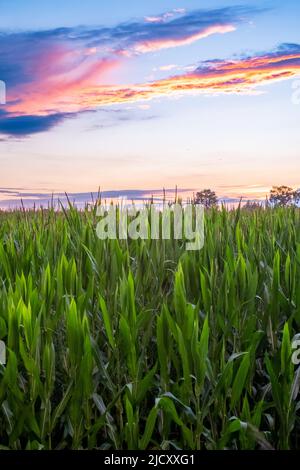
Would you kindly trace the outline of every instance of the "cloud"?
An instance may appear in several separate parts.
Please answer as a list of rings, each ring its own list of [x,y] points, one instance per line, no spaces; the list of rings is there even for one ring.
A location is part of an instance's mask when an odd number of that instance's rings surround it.
[[[146,24],[138,25],[137,23],[131,32],[131,36],[126,39],[126,54],[135,53],[142,54],[175,47],[186,46],[214,34],[222,34],[234,31],[237,25],[242,22],[250,15],[258,12],[255,8],[235,6],[212,10],[199,10],[187,12],[183,9],[176,9],[162,15],[146,17]]]
[[[194,42],[208,37],[214,34],[224,34],[230,32],[235,31],[236,27],[232,25],[228,24],[229,25],[220,25],[210,26],[206,28],[199,32],[192,34],[181,35],[180,37],[174,37],[158,39],[153,39],[141,42],[134,47],[134,51],[140,53],[144,53],[158,51],[158,50],[190,45]]]
[[[174,15],[173,13],[166,13],[160,16],[151,16],[145,17],[145,21],[149,23],[160,23],[164,22],[171,17],[175,16]]]
[[[141,123],[142,122],[156,120],[159,116],[153,114],[145,113],[147,111],[151,108],[150,105],[142,104],[130,109],[127,108],[122,110],[123,109],[101,108],[95,115],[95,119],[93,123],[91,123],[87,130],[99,130],[116,127],[129,122]],[[104,111],[107,111],[105,117],[103,114]]]
[[[98,99],[94,94],[93,101],[99,104],[119,103],[140,100],[147,100],[162,96],[182,95],[188,93],[203,94],[234,93],[251,93],[259,86],[270,84],[279,81],[293,78],[300,74],[300,44],[284,44],[274,51],[233,60],[216,60],[206,62],[196,67],[193,71],[144,84],[135,85],[128,87],[111,88],[99,90]]]
[[[119,24],[113,27],[94,27],[57,28],[51,30],[23,32],[0,32],[0,76],[7,84],[7,93],[6,116],[0,115],[0,133],[6,135],[17,135],[21,137],[50,129],[76,113],[115,103],[129,102],[177,92],[181,82],[191,80],[188,76],[171,77],[166,81],[121,86],[111,85],[111,70],[122,66],[124,62],[134,56],[153,52],[168,48],[185,46],[214,34],[222,34],[232,31],[250,15],[262,11],[248,7],[228,7],[209,10],[198,10],[187,12],[183,9],[178,9],[156,16],[163,21],[133,21]],[[191,82],[187,87],[193,89]]]
[[[155,48],[181,46],[205,37],[210,34],[223,33],[228,27],[228,31],[245,19],[251,13],[257,13],[256,9],[241,7],[230,7],[214,10],[199,10],[188,12],[180,11],[180,17],[178,12],[166,13],[156,18],[163,18],[163,22],[139,21],[122,23],[110,28],[101,26],[94,28],[81,27],[69,28],[58,28],[51,30],[13,33],[9,32],[0,32],[0,76],[10,87],[35,81],[44,79],[48,76],[53,76],[72,73],[78,73],[96,62],[114,59],[131,54],[148,52]]]
[[[121,86],[103,86],[82,88],[74,91],[72,105],[78,109],[91,109],[116,104],[131,103],[143,100],[149,100],[159,97],[166,97],[179,96],[187,94],[251,93],[255,92],[257,87],[274,83],[283,80],[290,79],[300,74],[300,44],[284,44],[274,51],[232,60],[219,60],[207,61],[197,66],[191,71],[163,79],[145,83]],[[68,109],[68,102],[65,102],[66,110]],[[64,102],[60,105],[64,107]]]
[[[159,70],[162,71],[168,71],[173,70],[179,68],[176,64],[167,64],[169,65],[164,65],[159,67]],[[155,70],[156,72],[156,69]]]
[[[185,13],[186,13],[186,9],[182,8],[176,8],[169,12],[167,12],[163,14],[155,16],[149,16],[145,17],[145,21],[149,23],[160,23],[165,22],[177,15],[181,15]]]
[[[0,208],[6,209],[19,208],[22,203],[24,207],[31,208],[35,205],[39,207],[41,206],[46,207],[53,202],[57,208],[61,204],[68,207],[68,199],[79,207],[83,207],[87,204],[97,200],[99,192],[69,193],[67,198],[66,193],[35,192],[28,190],[17,190],[13,188],[0,188]],[[160,204],[164,198],[164,192],[160,189],[129,189],[127,190],[116,190],[102,191],[101,194],[102,201],[109,201],[113,199],[118,199],[127,200],[130,204],[132,200],[141,202],[149,200],[153,195],[153,201]],[[175,189],[165,189],[165,195],[167,200],[174,201],[175,193]],[[191,193],[193,189],[182,188],[184,189],[177,189],[177,193],[182,195]]]
[[[178,18],[178,12],[162,14],[163,23],[148,23],[144,21],[127,22],[109,28],[105,27],[91,28],[84,27],[68,28],[57,28],[52,30],[10,33],[0,33],[0,77],[11,87],[22,84],[30,83],[59,75],[62,80],[65,74],[74,73],[89,71],[89,66],[104,59],[109,62],[127,53],[148,52],[151,44],[157,47],[171,47],[175,44],[179,46],[186,44],[186,41],[195,41],[209,34],[222,32],[222,28],[232,27],[242,21],[244,17],[257,11],[251,8],[237,7],[231,7],[213,10],[198,10],[187,13],[181,12]],[[100,79],[102,70],[100,69]]]
[[[18,209],[22,206],[28,209],[35,207],[47,207],[53,203],[55,208],[59,208],[61,204],[66,207],[68,206],[68,200],[75,204],[78,208],[82,208],[87,204],[91,204],[95,202],[99,196],[99,192],[69,193],[67,198],[66,193],[59,193],[43,192],[30,190],[11,188],[0,188],[0,209]],[[145,189],[111,190],[101,192],[101,196],[102,202],[108,203],[112,200],[119,200],[126,201],[130,204],[132,200],[138,203],[142,203],[152,198],[154,203],[161,204],[165,195],[167,201],[174,201],[175,195],[175,190],[169,188],[164,190],[158,189]],[[246,194],[240,197],[227,194],[218,196],[220,203],[227,204],[235,204],[240,203],[242,197],[244,202],[248,201],[261,202],[263,193],[258,193],[256,199]],[[196,190],[195,188],[178,188],[177,193],[185,200],[189,199]]]
[[[159,15],[147,17],[145,21],[141,21],[129,22],[120,24],[113,28],[102,28],[94,29],[78,28],[72,31],[72,37],[78,41],[84,40],[90,47],[109,46],[112,51],[125,51],[128,53],[141,50],[142,44],[152,43],[167,44],[169,40],[181,45],[181,39],[194,38],[198,40],[197,35],[213,27],[229,26],[233,27],[245,21],[249,16],[262,11],[254,8],[237,6],[216,9],[204,10],[204,9],[187,12],[184,10],[175,10]]]
[[[73,115],[70,113],[57,113],[43,116],[35,115],[16,116],[11,117],[8,115],[0,115],[0,133],[4,134],[9,137],[25,137],[32,134],[48,131],[49,130],[63,121],[67,118],[69,118]]]
[[[39,100],[34,99],[37,95],[28,95],[21,104],[17,103],[10,106],[10,114],[0,114],[0,133],[20,136],[43,131],[51,128],[65,119],[78,113],[117,104],[131,103],[151,100],[158,97],[164,97],[181,96],[186,94],[255,93],[258,87],[293,78],[300,74],[300,44],[283,44],[277,49],[270,52],[237,58],[233,60],[211,60],[200,64],[190,71],[158,80],[139,84],[119,85],[105,85],[91,86],[81,77],[80,86],[72,85],[70,95],[65,96],[57,90],[41,96]],[[13,110],[17,111],[18,107],[24,111],[33,112],[29,115],[14,115]],[[62,112],[56,112],[59,107]]]

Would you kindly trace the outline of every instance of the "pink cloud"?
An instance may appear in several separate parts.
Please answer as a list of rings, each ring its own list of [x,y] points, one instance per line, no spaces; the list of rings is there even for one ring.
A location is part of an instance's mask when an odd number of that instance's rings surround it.
[[[8,110],[16,115],[27,114],[46,114],[56,112],[76,112],[114,104],[130,103],[140,101],[148,101],[157,97],[180,96],[186,94],[250,93],[255,92],[258,86],[292,78],[300,74],[300,47],[295,46],[295,50],[288,52],[284,50],[274,53],[231,61],[214,61],[185,74],[172,76],[168,78],[140,84],[131,84],[122,86],[106,85],[100,80],[106,73],[119,64],[105,60],[89,65],[76,76],[61,78],[50,77],[41,87],[24,86],[22,102],[9,105]]]
[[[152,52],[164,49],[190,45],[191,44],[197,41],[208,37],[214,34],[224,34],[230,32],[235,31],[235,26],[231,25],[215,25],[193,34],[181,37],[176,38],[172,38],[158,39],[150,40],[138,43],[134,47],[135,52],[142,53]]]

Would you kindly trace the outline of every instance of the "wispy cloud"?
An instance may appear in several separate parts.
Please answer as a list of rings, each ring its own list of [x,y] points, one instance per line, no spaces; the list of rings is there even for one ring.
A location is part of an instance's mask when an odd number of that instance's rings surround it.
[[[14,33],[6,32],[0,33],[0,52],[1,56],[0,75],[8,84],[10,88],[22,84],[60,75],[69,80],[68,74],[77,75],[91,75],[89,67],[96,63],[101,66],[99,71],[96,67],[94,72],[102,73],[102,60],[106,64],[123,55],[139,52],[148,52],[151,48],[146,45],[155,44],[159,47],[169,47],[185,45],[187,41],[192,42],[212,34],[223,32],[224,28],[232,28],[257,11],[253,8],[239,7],[230,7],[214,10],[198,10],[184,13],[174,18],[175,13],[162,15],[165,21],[157,22],[138,21],[123,23],[110,28],[106,27],[90,28],[85,27],[67,28],[59,28],[51,30]]]
[[[197,41],[208,37],[215,34],[223,34],[235,31],[236,27],[230,24],[226,25],[219,25],[209,26],[201,31],[193,34],[188,34],[177,37],[162,38],[154,39],[143,41],[139,43],[134,46],[134,52],[143,53],[153,52],[159,50],[189,45]]]
[[[68,193],[68,196],[64,193],[55,193],[13,188],[0,188],[0,208],[5,210],[19,208],[22,206],[29,209],[34,207],[46,207],[53,204],[57,209],[62,205],[67,207],[70,201],[79,208],[83,207],[87,204],[92,204],[97,200],[99,193],[93,192]],[[164,199],[168,201],[174,201],[176,193],[182,197],[184,201],[190,199],[197,190],[194,188],[177,188],[177,190],[170,188],[164,190],[160,189],[132,189],[110,190],[101,192],[101,198],[103,203],[110,203],[111,200],[118,201],[122,200],[124,204],[134,201],[138,204],[151,200],[157,204],[161,204]],[[231,193],[231,187],[227,186],[228,192],[226,195],[218,193],[219,201],[226,204],[234,204],[239,203],[242,197],[244,202],[249,201],[261,201],[269,188],[268,187],[263,195],[262,190],[255,193],[251,193],[247,194],[247,186],[241,185],[242,194]]]
[[[166,12],[162,14],[154,16],[149,16],[145,17],[145,21],[151,23],[161,23],[169,21],[170,19],[175,17],[177,15],[182,15],[186,13],[186,9],[184,8],[176,8],[171,11]]]
[[[284,44],[274,51],[233,60],[214,60],[203,63],[190,72],[172,76],[168,78],[146,83],[122,86],[109,86],[105,85],[73,87],[72,92],[72,97],[53,96],[49,97],[42,95],[41,99],[36,101],[29,96],[21,104],[23,110],[32,113],[27,115],[18,115],[19,104],[12,104],[8,106],[9,112],[0,114],[0,132],[7,134],[19,136],[47,130],[79,112],[114,104],[131,103],[166,96],[183,95],[188,93],[199,94],[240,93],[253,93],[257,87],[292,78],[300,74],[300,44]],[[62,112],[55,112],[59,107]]]
[[[34,205],[38,207],[42,206],[46,207],[53,202],[57,207],[59,204],[68,205],[68,200],[80,207],[97,200],[99,192],[92,192],[70,193],[67,195],[64,193],[55,193],[26,190],[20,190],[13,188],[0,188],[0,208],[4,209],[17,208],[22,205],[31,209]],[[163,191],[162,189],[134,189],[110,190],[101,192],[101,198],[103,202],[114,200],[128,200],[129,204],[131,201],[142,202],[151,199],[157,203],[161,203],[165,196],[166,200],[174,201],[175,195],[175,189],[168,188]],[[177,190],[177,194],[189,196],[193,191],[193,189],[183,188]]]
[[[167,64],[169,65],[164,65],[159,67],[159,70],[162,71],[168,71],[173,70],[178,68],[179,67],[175,64]]]
[[[150,100],[156,97],[179,95],[183,95],[187,93],[202,94],[235,93],[252,93],[256,87],[292,78],[300,73],[300,44],[284,44],[274,51],[233,60],[218,60],[208,61],[196,67],[193,71],[146,83],[122,86],[102,86],[81,88],[74,91],[72,98],[72,108],[79,110],[115,104],[129,103],[144,100]],[[60,100],[60,106],[66,113],[69,108],[69,100]],[[49,102],[47,110],[52,109]],[[58,106],[55,102],[53,109]]]
[[[0,113],[0,133],[10,136],[20,137],[24,137],[33,134],[47,131],[49,130],[63,121],[67,118],[69,118],[75,115],[70,113],[56,113],[42,116],[32,115],[12,116],[9,114],[2,113],[2,118]]]
[[[147,16],[145,17],[145,21],[149,23],[163,23],[168,21],[172,18],[177,14],[181,14],[185,13],[185,10],[181,11],[177,9],[172,10],[172,11],[164,13],[160,15],[154,16]]]
[[[168,95],[190,89],[209,89],[208,76],[210,70],[221,75],[222,70],[216,71],[217,64],[205,64],[205,70],[199,70],[160,81],[120,86],[108,85],[111,71],[134,56],[173,47],[182,47],[215,34],[223,34],[234,30],[237,25],[259,10],[248,7],[228,7],[223,9],[201,10],[187,12],[183,9],[177,9],[157,16],[161,21],[144,20],[124,23],[111,27],[88,28],[84,27],[70,28],[60,28],[52,30],[14,33],[8,32],[0,32],[0,76],[7,84],[7,103],[4,113],[0,114],[0,134],[7,136],[15,135],[20,137],[50,129],[76,113],[115,103],[121,103],[153,98],[159,95]],[[230,76],[229,72],[223,71],[224,75]]]

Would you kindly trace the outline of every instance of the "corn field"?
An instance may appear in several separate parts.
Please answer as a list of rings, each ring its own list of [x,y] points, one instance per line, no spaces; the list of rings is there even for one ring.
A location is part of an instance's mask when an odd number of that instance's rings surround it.
[[[292,362],[292,342],[300,331],[300,213],[298,209],[208,210],[205,217],[205,244],[201,251],[186,251],[184,240],[98,240],[96,233],[96,208],[81,210],[70,207],[66,210],[48,210],[0,212],[0,337],[7,349],[7,362],[0,366],[0,449],[98,449],[102,450],[117,449],[141,450],[297,449],[300,443],[299,398],[300,368]]]

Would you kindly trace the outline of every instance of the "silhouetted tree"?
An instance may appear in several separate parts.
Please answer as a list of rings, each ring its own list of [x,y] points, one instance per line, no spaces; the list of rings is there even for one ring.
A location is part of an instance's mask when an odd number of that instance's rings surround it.
[[[217,206],[218,202],[218,199],[215,192],[209,189],[204,189],[201,191],[196,193],[196,195],[194,201],[195,204],[201,204],[206,208],[211,208]]]
[[[287,186],[274,186],[271,191],[270,194],[270,203],[274,205],[275,206],[285,207],[290,205],[294,202],[295,198],[295,191],[291,188]]]

